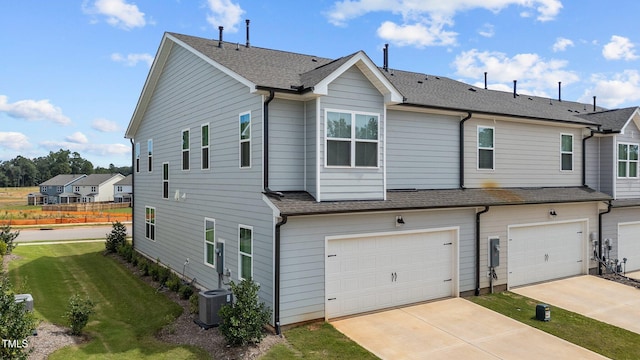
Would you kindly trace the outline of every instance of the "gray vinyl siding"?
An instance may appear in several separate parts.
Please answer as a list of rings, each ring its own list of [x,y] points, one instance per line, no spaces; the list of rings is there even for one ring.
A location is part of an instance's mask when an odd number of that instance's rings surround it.
[[[321,132],[320,136],[321,142],[320,187],[320,200],[324,201],[347,200],[367,200],[384,198],[384,163],[382,162],[384,150],[384,97],[355,66],[346,71],[329,85],[328,95],[321,99]],[[325,162],[324,154],[325,148],[325,124],[324,117],[326,109],[372,113],[379,114],[378,168],[332,168],[324,166]]]
[[[136,248],[150,258],[158,260],[189,279],[195,278],[198,285],[207,289],[218,288],[218,276],[214,269],[204,264],[204,217],[215,219],[217,240],[225,240],[225,267],[231,271],[231,277],[224,280],[238,280],[238,224],[252,226],[254,239],[253,256],[254,279],[261,284],[260,299],[273,309],[273,212],[262,200],[262,111],[264,96],[251,94],[249,89],[181,47],[174,45],[140,126],[135,136],[137,142],[154,139],[153,169],[151,173],[144,171],[135,174],[135,206],[133,234]],[[251,167],[239,169],[239,113],[251,111]],[[210,122],[210,170],[200,170],[201,146],[200,125]],[[145,238],[145,206],[156,207],[156,242]],[[185,129],[190,129],[190,170],[184,172],[181,167],[182,151],[181,132]],[[162,165],[169,162],[169,199],[162,199]],[[147,156],[141,156],[141,169],[147,169]],[[176,201],[174,195],[176,191],[186,196]],[[184,267],[187,257],[191,261]]]
[[[318,100],[314,100],[305,102],[305,138],[306,142],[305,147],[306,152],[305,157],[306,162],[305,167],[305,190],[317,199],[318,196],[317,191],[317,156],[318,152],[317,148],[318,144],[318,136],[317,128],[319,120],[317,115],[318,105],[317,107]]]
[[[610,195],[614,196],[614,180],[617,174],[615,173],[617,167],[616,160],[616,153],[614,149],[614,137],[604,137],[600,139],[600,157],[601,161],[600,170],[600,191]]]
[[[272,191],[297,191],[304,190],[305,170],[305,140],[304,103],[290,100],[274,99],[269,105],[269,186]]]
[[[401,228],[395,227],[395,217],[398,213],[351,214],[320,216],[290,217],[288,223],[281,228],[281,297],[280,318],[283,325],[316,319],[324,318],[325,290],[325,237],[367,233],[400,231],[420,229],[431,229],[447,227],[459,227],[459,286],[461,292],[473,290],[475,285],[474,209],[465,210],[449,210],[401,212],[406,224]],[[424,254],[425,261],[429,261],[429,254]]]
[[[618,146],[616,144],[614,156],[616,174],[615,172],[616,184],[616,199],[636,198],[640,198],[640,178],[617,178],[617,161],[618,157],[617,150]],[[640,131],[633,121],[630,121],[624,129],[624,134],[620,134],[616,135],[617,143],[640,144]]]
[[[501,251],[500,256],[500,266],[496,267],[497,280],[494,280],[494,285],[503,285],[507,283],[508,273],[508,229],[509,225],[539,224],[588,219],[589,233],[598,231],[598,203],[578,203],[576,204],[557,204],[523,205],[491,207],[488,212],[481,215],[480,244],[480,269],[488,271],[488,238],[498,236],[500,240]],[[486,288],[490,286],[488,276],[481,276],[480,288]],[[549,212],[553,208],[558,215],[554,219],[550,219]],[[593,262],[589,262],[589,269],[597,265]],[[585,242],[590,241],[587,233]],[[590,244],[584,243],[585,250]]]
[[[601,158],[601,152],[600,148],[601,138],[599,137],[594,137],[587,140],[585,145],[586,157],[586,161],[585,165],[586,169],[586,185],[595,190],[601,191],[600,176],[600,169],[602,165]]]
[[[387,111],[387,134],[386,138],[387,146],[386,164],[387,168],[387,189],[417,188],[422,189],[433,189],[454,188],[458,186],[459,162],[459,118],[448,116],[413,112]]]
[[[633,208],[613,208],[611,212],[602,216],[602,237],[603,241],[608,238],[612,240],[612,248],[609,254],[609,258],[614,259],[618,258],[618,232],[619,224],[636,222],[640,221],[640,207]],[[607,253],[606,250],[602,252],[606,257]]]
[[[474,188],[485,187],[523,187],[554,186],[582,186],[582,169],[581,154],[582,128],[574,128],[502,121],[479,120],[473,118],[465,123],[465,186]],[[495,161],[493,170],[477,169],[477,128],[479,126],[494,127],[494,147]],[[573,134],[573,171],[561,171],[561,161],[560,150],[561,134]]]

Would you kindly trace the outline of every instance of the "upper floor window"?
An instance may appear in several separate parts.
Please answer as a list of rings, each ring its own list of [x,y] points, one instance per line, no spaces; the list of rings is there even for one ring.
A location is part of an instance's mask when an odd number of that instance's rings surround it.
[[[39,190],[43,193],[46,193],[47,191],[47,186],[41,186],[41,190]]]
[[[327,111],[326,116],[326,166],[333,166],[362,167],[378,167],[378,162],[379,115],[375,114],[369,114],[350,112],[345,112]]]
[[[182,170],[189,170],[190,168],[190,131],[191,130],[187,129],[182,131]]]
[[[140,143],[136,143],[135,146],[135,170],[138,174],[140,171]]]
[[[204,223],[204,236],[205,256],[204,260],[206,265],[215,266],[215,219],[205,218]]]
[[[638,144],[634,144],[618,143],[618,178],[638,178]]]
[[[203,124],[201,127],[201,169],[204,170],[209,169],[209,124]]]
[[[561,170],[565,171],[569,171],[573,170],[573,135],[569,134],[561,134]]]
[[[74,192],[80,192],[80,186],[75,186],[74,188]]]
[[[97,186],[91,186],[91,191],[92,193],[96,193],[98,189]]]
[[[57,193],[62,193],[64,189],[64,187],[62,186],[57,186]]]
[[[156,224],[155,208],[153,207],[147,207],[149,206],[145,207],[145,238],[155,241],[155,222]]]
[[[162,164],[163,171],[162,169],[162,187],[163,189],[162,196],[165,200],[169,198],[169,164],[170,163],[166,162]]]
[[[478,162],[478,169],[494,169],[495,155],[495,129],[492,127],[488,127],[478,126],[478,156],[477,154]]]
[[[148,172],[151,172],[153,167],[152,161],[153,149],[153,140],[151,139],[149,139],[147,144],[148,150]]]
[[[239,134],[240,162],[240,168],[251,167],[251,116],[249,112],[240,114],[239,119]]]
[[[241,225],[239,227],[239,275],[240,279],[251,279],[253,271],[253,228]]]
[[[123,190],[123,186],[117,186],[117,187],[116,191],[118,192],[122,192]]]

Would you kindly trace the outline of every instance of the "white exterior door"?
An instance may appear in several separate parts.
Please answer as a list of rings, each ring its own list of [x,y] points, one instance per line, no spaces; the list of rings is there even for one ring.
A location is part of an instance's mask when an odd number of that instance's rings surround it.
[[[433,231],[396,234],[376,234],[365,236],[327,239],[325,264],[326,276],[326,303],[325,317],[331,318],[370,311],[444,297],[455,296],[458,282],[456,266],[458,234],[457,228]]]
[[[640,222],[636,222],[634,223],[629,223],[619,224],[618,231],[618,258],[621,264],[622,263],[622,259],[627,258],[626,265],[623,265],[626,272],[640,270]]]
[[[525,225],[509,226],[508,259],[508,286],[512,287],[576,275],[584,273],[585,250],[584,245],[587,226],[586,221]]]

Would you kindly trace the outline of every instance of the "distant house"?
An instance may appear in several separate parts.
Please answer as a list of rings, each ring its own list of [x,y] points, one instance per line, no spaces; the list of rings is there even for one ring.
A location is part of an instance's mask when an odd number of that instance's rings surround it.
[[[122,202],[130,203],[132,198],[133,190],[133,175],[128,175],[128,176],[114,184],[114,202],[119,203],[124,203]]]
[[[66,194],[70,199],[75,197],[75,201],[69,201],[72,202],[81,202],[85,203],[90,202],[110,202],[114,201],[114,184],[119,181],[125,178],[122,174],[92,174],[74,183],[72,187],[72,194]]]
[[[72,185],[79,180],[86,177],[86,174],[60,174],[40,184],[40,193],[32,193],[28,195],[28,204],[32,205],[53,204],[75,202],[77,199],[74,197],[69,197],[64,194],[70,194],[72,190]]]

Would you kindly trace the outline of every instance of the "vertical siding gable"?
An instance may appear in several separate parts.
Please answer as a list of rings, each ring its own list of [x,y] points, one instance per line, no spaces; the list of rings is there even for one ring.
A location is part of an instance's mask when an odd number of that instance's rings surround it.
[[[290,100],[274,99],[269,105],[269,186],[272,191],[296,191],[305,190],[305,163],[306,159],[305,138],[305,106],[304,102]]]

